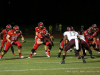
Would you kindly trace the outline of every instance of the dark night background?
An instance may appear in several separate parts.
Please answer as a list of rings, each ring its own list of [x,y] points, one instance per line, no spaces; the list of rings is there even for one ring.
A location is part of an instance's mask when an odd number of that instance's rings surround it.
[[[68,0],[64,1],[59,0],[55,1],[48,0],[44,1],[39,0],[37,1],[33,0],[27,1],[26,0],[22,1],[13,1],[15,0],[11,1],[0,1],[0,27],[5,27],[8,23],[9,25],[9,23],[13,25],[16,24],[20,26],[27,26],[27,25],[29,26],[33,24],[37,26],[38,22],[42,21],[43,23],[44,21],[45,26],[47,26],[51,24],[54,25],[57,23],[60,23],[64,26],[62,27],[66,27],[70,25],[74,27],[75,26],[79,26],[84,25],[86,29],[87,28],[93,24],[96,23],[98,25],[100,25],[100,5],[98,0]],[[10,2],[10,4],[8,3]]]

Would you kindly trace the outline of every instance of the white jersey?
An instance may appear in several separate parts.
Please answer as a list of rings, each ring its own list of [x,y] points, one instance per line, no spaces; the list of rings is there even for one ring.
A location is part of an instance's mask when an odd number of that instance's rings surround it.
[[[79,35],[80,39],[84,40],[85,42],[85,37],[83,35]]]
[[[78,32],[74,31],[67,31],[65,32],[64,32],[63,36],[67,35],[67,38],[70,42],[70,40],[75,39],[75,44],[76,50],[80,50],[79,49],[78,37],[77,36],[79,35]]]
[[[65,31],[63,35],[64,37],[66,34],[69,41],[72,39],[77,39],[78,34],[79,36],[78,32],[74,31]]]

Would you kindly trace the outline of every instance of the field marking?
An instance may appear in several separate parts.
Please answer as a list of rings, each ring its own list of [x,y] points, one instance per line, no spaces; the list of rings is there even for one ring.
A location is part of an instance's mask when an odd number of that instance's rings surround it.
[[[0,63],[0,65],[12,65],[12,64],[34,64],[34,63],[43,63],[44,64],[44,63],[60,63],[60,61],[59,62],[33,62],[33,63]],[[68,61],[65,63],[82,62],[82,61]],[[92,60],[100,60],[100,59],[92,59]],[[32,59],[32,58],[27,58],[27,59]],[[35,58],[35,59],[40,59],[40,58]],[[34,59],[34,58],[33,59]],[[58,59],[59,59],[59,58]]]
[[[81,68],[58,68],[46,69],[29,69],[17,70],[0,70],[0,72],[4,72],[7,71],[5,72],[10,71],[32,71],[35,70],[33,71],[38,70],[56,70],[65,69],[69,69],[67,70],[72,69],[87,69],[96,68],[100,68],[100,67],[85,67]]]

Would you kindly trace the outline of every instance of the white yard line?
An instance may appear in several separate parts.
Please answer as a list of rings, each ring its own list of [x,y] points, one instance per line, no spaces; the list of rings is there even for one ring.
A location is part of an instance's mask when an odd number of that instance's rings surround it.
[[[46,69],[28,69],[16,70],[0,70],[0,72],[1,72],[5,71],[3,72],[8,71],[27,71],[40,70],[57,70],[66,69],[70,70],[68,69],[89,69],[93,68],[91,69],[95,68],[93,69],[98,68],[99,70],[100,67],[84,67],[82,68],[58,68]],[[99,72],[99,71],[98,70],[98,72]]]

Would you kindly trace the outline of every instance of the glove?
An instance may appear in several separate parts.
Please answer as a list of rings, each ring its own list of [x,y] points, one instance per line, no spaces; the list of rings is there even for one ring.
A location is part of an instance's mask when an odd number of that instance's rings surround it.
[[[23,40],[22,43],[25,43],[27,41]]]
[[[12,44],[15,42],[13,41],[9,42]]]
[[[47,43],[46,42],[46,40],[43,40],[43,44]]]
[[[54,45],[53,41],[52,43],[51,41],[52,45],[53,47]]]

